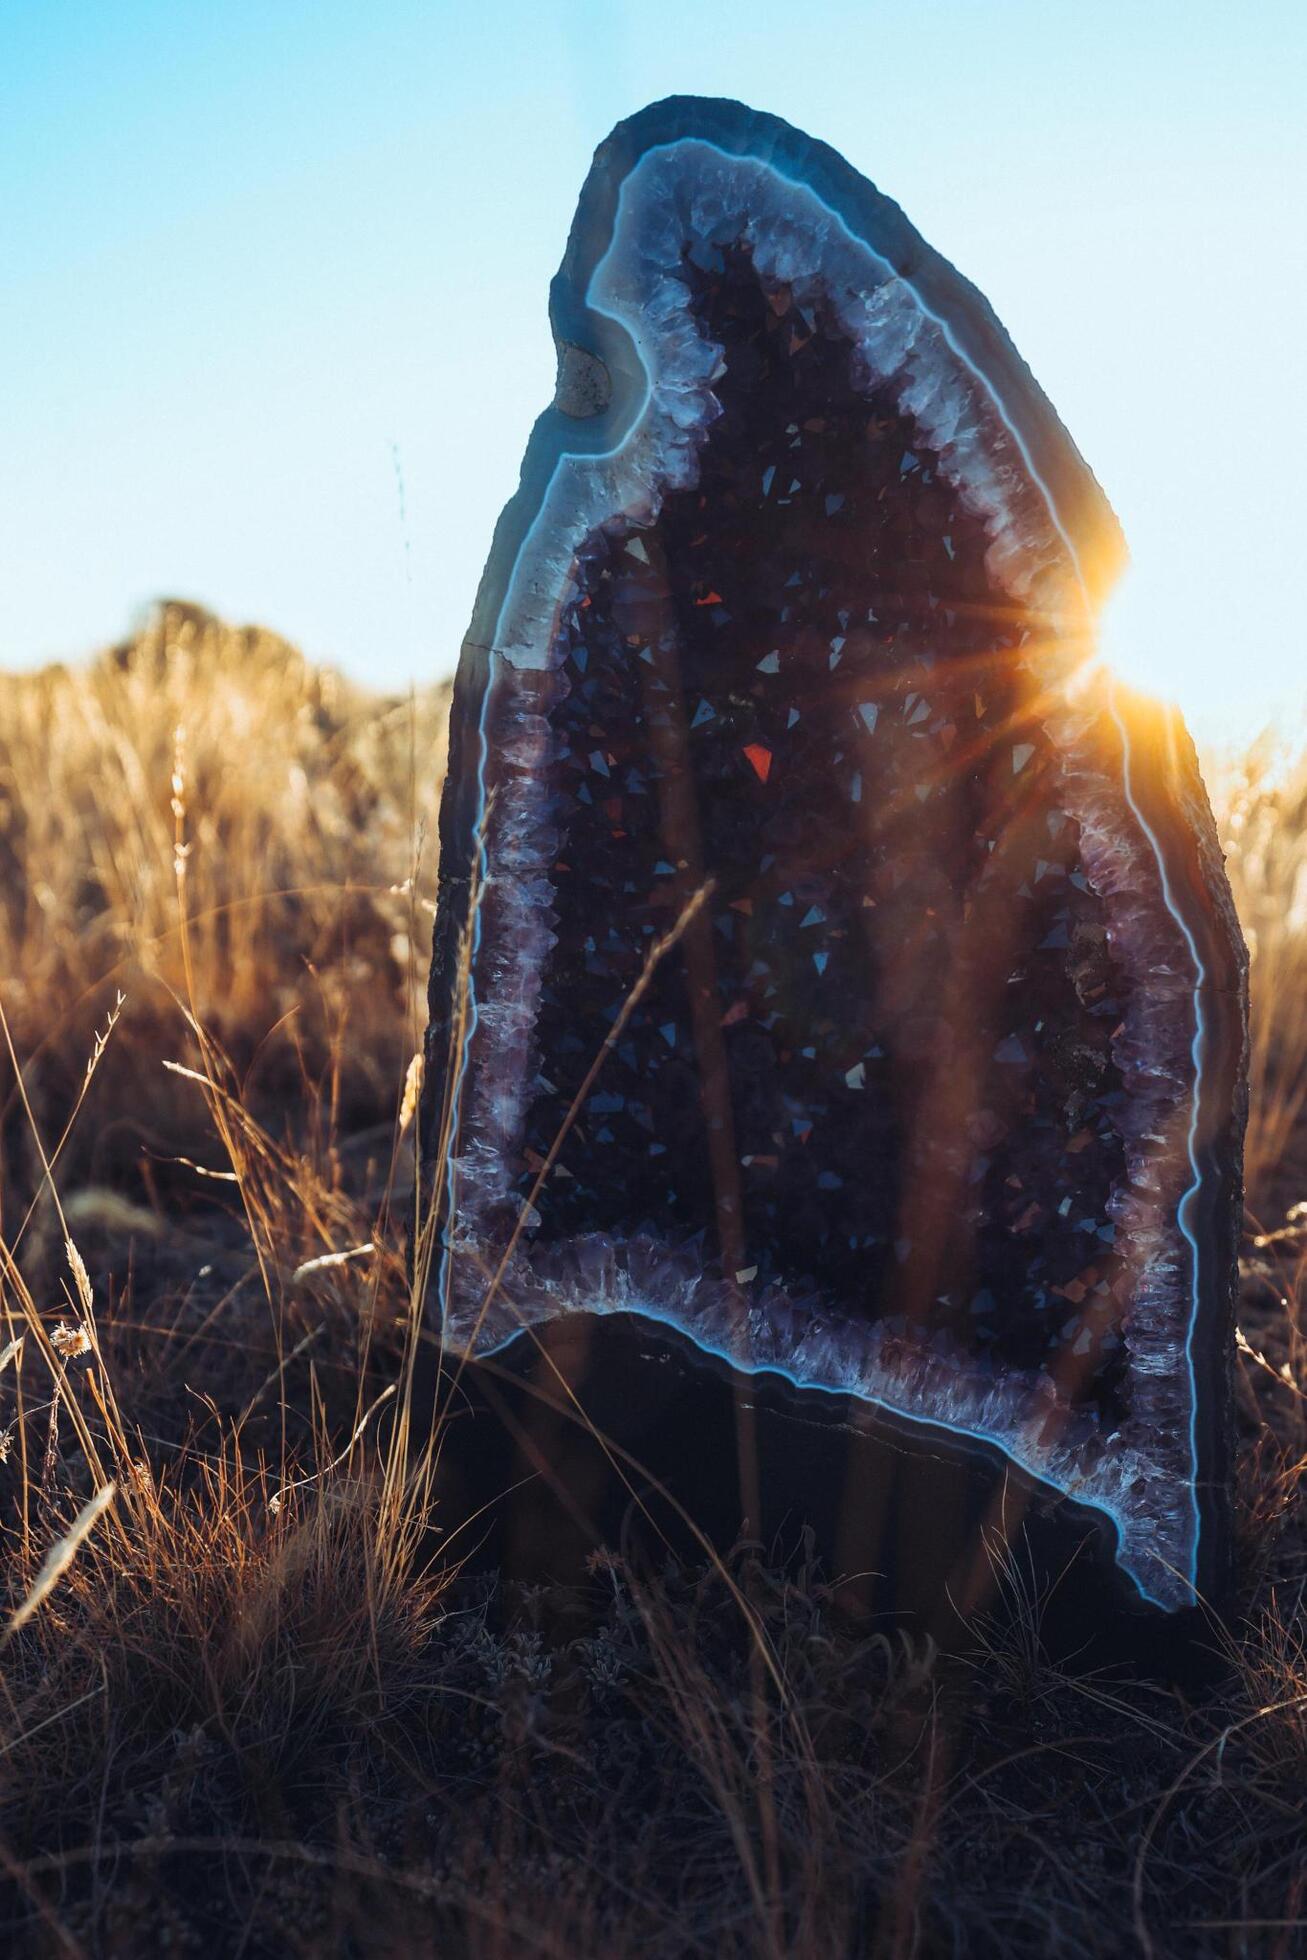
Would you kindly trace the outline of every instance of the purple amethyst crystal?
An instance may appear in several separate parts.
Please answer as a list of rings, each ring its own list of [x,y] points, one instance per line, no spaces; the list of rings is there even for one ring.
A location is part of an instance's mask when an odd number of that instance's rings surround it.
[[[1116,522],[1097,484],[981,295],[927,247],[895,207],[824,145],[736,103],[675,99],[623,123],[597,153],[551,298],[560,392],[531,435],[518,492],[501,517],[458,673],[442,837],[425,1130],[440,1237],[437,1284],[444,1347],[482,1357],[567,1317],[628,1315],[664,1325],[738,1375],[769,1375],[1000,1465],[1098,1520],[1138,1597],[1170,1612],[1219,1587],[1228,1553],[1228,1357],[1243,1088],[1245,958],[1193,749],[1176,716],[1129,699],[1092,663],[1095,612],[1124,558]]]

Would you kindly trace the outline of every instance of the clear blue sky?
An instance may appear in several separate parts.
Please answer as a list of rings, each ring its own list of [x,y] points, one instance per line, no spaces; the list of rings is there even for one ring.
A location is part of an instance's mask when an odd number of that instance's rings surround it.
[[[619,116],[674,90],[738,95],[826,137],[903,205],[918,227],[988,293],[1119,509],[1137,561],[1118,619],[1118,645],[1217,732],[1307,695],[1302,607],[1303,529],[1307,7],[1282,0],[901,0],[771,5],[771,0],[371,0],[209,0],[0,0],[0,663],[79,655],[120,634],[151,595],[174,592],[273,626],[357,675],[395,686],[451,670],[497,510],[512,489],[529,425],[553,388],[545,298],[592,148]]]

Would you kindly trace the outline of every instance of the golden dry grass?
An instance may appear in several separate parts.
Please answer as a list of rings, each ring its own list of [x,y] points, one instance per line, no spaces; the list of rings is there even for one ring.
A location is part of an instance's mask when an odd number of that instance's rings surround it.
[[[285,642],[254,629],[229,630],[191,608],[168,606],[137,639],[85,669],[0,677],[0,957],[5,1009],[43,1135],[58,1135],[95,1041],[121,990],[128,1004],[105,1059],[98,1114],[71,1141],[80,1175],[114,1183],[194,1133],[194,1096],[162,1074],[162,1059],[179,1051],[177,1004],[192,988],[194,1011],[255,1094],[270,1100],[307,1078],[322,1085],[322,1118],[346,1123],[387,1108],[420,1027],[433,883],[418,857],[423,819],[435,810],[444,761],[445,699],[438,689],[419,700],[378,702],[331,674],[314,672]],[[172,779],[180,766],[189,969],[183,959]],[[32,1157],[8,1100],[6,1169]]]
[[[380,701],[310,669],[281,641],[174,606],[90,669],[0,680],[0,997],[13,1054],[4,1077],[0,1489],[12,1622],[0,1655],[0,1923],[25,1952],[613,1955],[1292,1953],[1307,1917],[1301,1798],[1307,1762],[1300,1481],[1307,1446],[1301,1393],[1307,1228],[1285,1212],[1307,1193],[1307,767],[1273,773],[1258,752],[1224,765],[1218,786],[1237,895],[1255,942],[1254,1107],[1241,1369],[1247,1577],[1225,1677],[1198,1702],[1140,1682],[1072,1679],[1045,1664],[1028,1620],[984,1627],[962,1662],[849,1630],[803,1554],[778,1572],[754,1555],[649,1577],[612,1558],[575,1591],[513,1591],[456,1569],[476,1521],[431,1515],[432,1450],[406,1428],[420,1342],[401,1242],[413,1195],[413,1096],[431,908],[446,696]]]
[[[1307,1196],[1307,904],[1307,724],[1288,739],[1267,735],[1243,753],[1210,758],[1208,769],[1236,899],[1253,961],[1253,997],[1250,1112],[1246,1162],[1250,1213],[1267,1229],[1278,1223],[1279,1209]]]

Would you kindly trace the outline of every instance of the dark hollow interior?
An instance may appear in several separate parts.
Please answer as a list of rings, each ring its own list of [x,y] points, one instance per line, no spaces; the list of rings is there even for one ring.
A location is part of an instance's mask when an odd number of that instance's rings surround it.
[[[773,1281],[826,1318],[883,1322],[893,1336],[1051,1375],[1075,1403],[1119,1421],[1124,1377],[1120,1330],[1124,1278],[1107,1200],[1122,1176],[1121,1081],[1110,1051],[1126,983],[1109,954],[1102,907],[1080,870],[1077,824],[1057,805],[1055,766],[1037,708],[1039,619],[1018,612],[986,576],[985,537],[886,386],[858,386],[847,341],[827,314],[761,282],[744,250],[705,248],[685,257],[684,276],[703,328],[726,352],[697,487],[670,495],[652,528],[605,527],[581,553],[582,593],[563,615],[549,785],[561,840],[553,876],[557,939],[544,970],[520,1189],[524,1191],[657,940],[708,876],[712,897],[648,986],[539,1199],[538,1246],[586,1232],[669,1241],[749,1293]]]

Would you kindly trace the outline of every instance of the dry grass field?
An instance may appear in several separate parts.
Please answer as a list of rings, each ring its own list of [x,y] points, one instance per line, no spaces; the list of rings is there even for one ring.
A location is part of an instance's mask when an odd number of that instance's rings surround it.
[[[0,1500],[7,1590],[0,1672],[0,1924],[9,1950],[33,1954],[623,1956],[1292,1955],[1307,1935],[1307,1568],[1300,1496],[1307,1439],[1307,768],[1257,749],[1210,772],[1254,956],[1253,1106],[1240,1345],[1241,1587],[1238,1613],[1210,1636],[1225,1662],[1203,1691],[1052,1667],[1039,1647],[1037,1600],[977,1622],[972,1649],[952,1658],[841,1624],[825,1576],[799,1553],[780,1565],[747,1546],[726,1564],[639,1571],[614,1554],[571,1593],[515,1589],[459,1569],[477,1521],[431,1513],[438,1440],[405,1419],[424,1334],[412,1312],[403,1243],[414,1200],[413,1107],[431,919],[446,696],[378,700],[310,667],[280,640],[171,604],[138,638],[83,669],[0,679]]]

